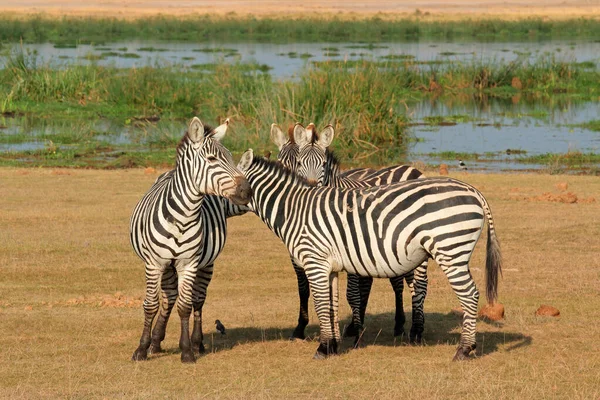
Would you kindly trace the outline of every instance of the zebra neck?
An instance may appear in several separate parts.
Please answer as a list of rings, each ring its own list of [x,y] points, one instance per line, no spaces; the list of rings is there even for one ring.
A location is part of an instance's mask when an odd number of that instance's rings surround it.
[[[301,220],[301,216],[307,204],[300,199],[309,191],[314,188],[308,185],[299,178],[283,169],[262,169],[259,165],[253,173],[248,173],[247,178],[253,190],[252,202],[254,211],[277,236],[287,243],[286,234],[286,228],[292,218],[297,221]]]
[[[198,218],[205,194],[199,192],[193,182],[190,172],[178,167],[175,171],[173,178],[170,183],[166,202],[175,215],[176,213],[179,220],[194,220]]]

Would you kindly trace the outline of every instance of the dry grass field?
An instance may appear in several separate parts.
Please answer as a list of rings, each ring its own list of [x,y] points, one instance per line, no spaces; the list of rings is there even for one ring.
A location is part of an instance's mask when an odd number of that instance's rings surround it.
[[[501,174],[453,174],[481,189],[492,206],[504,257],[504,275],[500,285],[500,300],[506,307],[506,319],[501,323],[478,322],[478,358],[467,362],[452,363],[460,321],[450,310],[459,305],[446,280],[435,264],[429,264],[430,284],[426,304],[425,346],[412,346],[393,338],[393,296],[388,281],[376,280],[368,310],[364,349],[349,350],[350,340],[345,341],[342,355],[323,361],[311,360],[318,343],[313,340],[318,330],[313,312],[308,332],[312,339],[300,343],[286,340],[296,321],[297,304],[296,281],[283,246],[253,214],[230,220],[230,234],[225,251],[218,260],[205,307],[205,343],[210,351],[194,365],[181,365],[177,344],[179,320],[173,316],[164,347],[168,351],[139,364],[129,361],[142,329],[143,265],[130,248],[127,223],[133,207],[157,175],[139,170],[100,171],[2,168],[0,178],[0,398],[307,398],[382,398],[549,399],[600,399],[600,179],[596,177]],[[484,289],[483,269],[485,240],[481,239],[471,265],[480,290]],[[560,318],[538,317],[533,314],[542,303],[560,308]],[[213,321],[218,318],[229,328],[225,338],[215,333]],[[348,322],[349,308],[343,300],[342,324]]]
[[[320,0],[311,0],[300,2],[293,0],[221,0],[217,2],[204,0],[169,1],[165,0],[137,0],[133,1],[105,0],[3,0],[0,4],[0,11],[17,15],[26,15],[42,13],[49,15],[58,15],[135,18],[160,14],[180,16],[209,13],[213,16],[246,15],[250,14],[262,17],[281,17],[334,16],[340,18],[363,18],[377,14],[385,18],[394,18],[414,15],[417,9],[422,13],[421,17],[437,19],[474,18],[484,18],[492,16],[515,19],[531,17],[541,17],[553,19],[560,19],[582,17],[597,17],[600,13],[600,5],[597,0],[507,0],[503,1],[491,0],[474,1],[470,0],[386,0],[370,1],[350,0],[342,1]]]

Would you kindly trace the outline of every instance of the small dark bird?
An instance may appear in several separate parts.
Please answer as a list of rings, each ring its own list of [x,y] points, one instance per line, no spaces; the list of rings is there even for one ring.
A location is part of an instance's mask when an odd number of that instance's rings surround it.
[[[227,334],[226,333],[226,329],[225,327],[221,322],[221,321],[217,319],[215,322],[217,331],[218,331],[223,335]]]
[[[465,164],[462,160],[459,160],[459,168],[462,170],[467,170],[467,166]]]

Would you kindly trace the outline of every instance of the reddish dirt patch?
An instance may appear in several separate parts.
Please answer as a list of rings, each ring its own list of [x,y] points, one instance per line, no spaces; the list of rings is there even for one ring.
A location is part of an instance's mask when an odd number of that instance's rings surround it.
[[[563,193],[559,194],[554,194],[547,192],[539,196],[533,197],[532,196],[532,200],[543,201],[553,202],[557,202],[571,204],[577,203],[578,197],[574,193],[570,192]]]
[[[439,174],[442,175],[448,175],[448,165],[446,164],[440,164],[439,170]]]
[[[560,191],[566,191],[568,188],[568,183],[566,182],[560,182],[555,185],[555,188],[559,190]]]
[[[107,295],[87,297],[81,296],[67,300],[64,304],[68,306],[84,305],[91,306],[96,306],[104,308],[136,308],[141,306],[143,301],[141,297],[132,297],[126,296],[120,292],[116,292],[114,295]],[[48,305],[52,307],[52,304]]]
[[[50,173],[53,175],[72,175],[72,173],[68,171],[64,170],[54,170]]]
[[[487,319],[494,321],[501,321],[504,317],[504,306],[498,302],[494,304],[486,304],[479,312],[479,317]]]
[[[556,308],[552,306],[548,305],[542,305],[536,310],[535,315],[542,316],[547,316],[556,317],[560,316],[560,311]]]
[[[147,167],[144,171],[144,173],[148,175],[153,174],[157,173],[156,172],[156,169],[151,167]]]

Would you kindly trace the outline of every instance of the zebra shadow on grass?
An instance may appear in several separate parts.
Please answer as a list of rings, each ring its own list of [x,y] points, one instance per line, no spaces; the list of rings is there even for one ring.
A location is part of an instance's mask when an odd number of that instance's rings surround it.
[[[478,358],[501,350],[508,352],[532,345],[532,337],[518,332],[508,332],[502,329],[505,325],[501,322],[495,322],[484,319],[477,319],[477,345],[476,354]],[[409,311],[406,315],[406,322],[404,326],[406,335],[394,337],[393,333],[394,323],[394,313],[366,314],[365,319],[365,329],[361,338],[361,347],[375,346],[412,346],[407,337],[411,325],[412,315]],[[448,313],[425,313],[425,326],[422,346],[430,347],[444,345],[458,346],[462,324],[462,317],[450,312]],[[345,338],[341,351],[349,351],[353,349],[353,338]],[[340,322],[341,329],[352,321],[348,319]],[[481,331],[483,326],[493,327],[497,330]],[[318,325],[316,331],[318,335]]]
[[[288,341],[295,326],[291,325],[287,328],[275,327],[250,327],[228,328],[226,336],[208,328],[204,333],[204,344],[206,348],[206,354],[232,350],[237,346],[254,343],[281,341]],[[489,326],[498,329],[490,331],[478,329],[476,356],[480,357],[497,352],[501,349],[508,352],[531,345],[533,337],[514,332],[507,332],[501,328],[504,324],[478,319],[478,327]],[[423,336],[423,346],[457,346],[460,339],[462,318],[452,313],[425,313],[425,330]],[[387,346],[391,347],[410,346],[407,336],[393,337],[394,312],[375,314],[367,314],[365,318],[365,330],[361,338],[361,348],[372,346]],[[305,342],[312,342],[318,346],[319,325],[313,322],[306,329],[306,337]],[[180,353],[178,345],[164,347],[164,352],[152,356],[152,358],[172,355]],[[354,338],[344,338],[340,350],[342,354],[353,350]],[[406,332],[410,331],[411,312],[405,314],[407,322],[404,327]],[[351,322],[350,317],[340,321],[341,332]]]

